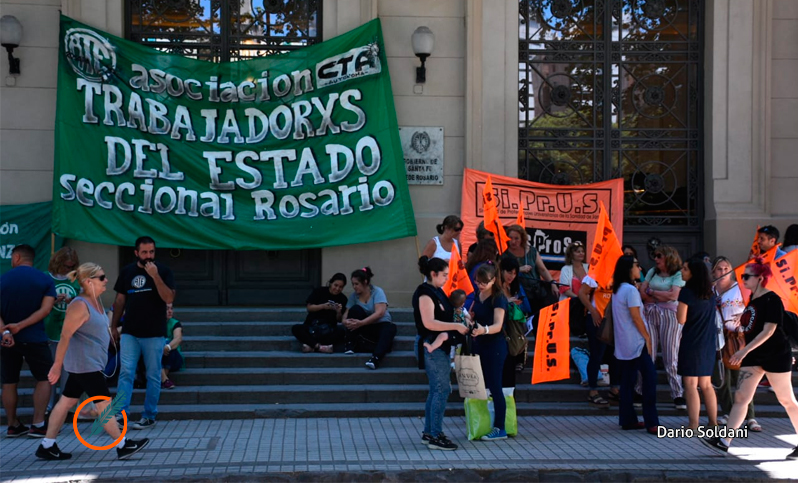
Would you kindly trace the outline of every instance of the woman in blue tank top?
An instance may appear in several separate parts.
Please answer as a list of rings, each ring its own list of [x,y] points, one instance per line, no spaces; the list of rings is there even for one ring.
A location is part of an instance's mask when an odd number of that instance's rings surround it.
[[[67,275],[71,280],[80,282],[81,292],[68,306],[54,362],[48,376],[50,384],[56,384],[61,376],[62,367],[68,372],[67,380],[61,397],[53,409],[47,424],[46,436],[35,453],[38,458],[49,460],[68,460],[73,455],[61,451],[54,440],[63,425],[71,408],[75,407],[84,391],[89,397],[104,396],[110,399],[97,402],[96,407],[101,414],[111,402],[109,389],[103,371],[107,362],[107,352],[110,339],[109,322],[99,297],[105,290],[108,281],[103,269],[95,263],[85,263]],[[116,444],[118,459],[127,459],[147,445],[148,439],[136,440],[124,438],[114,417],[110,417],[103,427]]]

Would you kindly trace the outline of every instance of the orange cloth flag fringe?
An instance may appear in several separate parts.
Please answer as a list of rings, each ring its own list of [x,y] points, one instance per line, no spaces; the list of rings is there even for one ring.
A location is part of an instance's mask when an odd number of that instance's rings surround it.
[[[785,310],[798,314],[798,289],[797,285],[798,275],[798,255],[796,249],[777,260],[773,260],[777,250],[777,246],[764,254],[765,263],[770,263],[770,267],[773,275],[765,286],[765,288],[772,291],[781,297]],[[734,269],[739,286],[742,293],[743,300],[748,304],[750,297],[750,291],[744,288],[741,277],[747,265],[750,261]]]
[[[524,229],[526,228],[525,220],[524,211],[521,205],[520,206],[519,210],[515,224],[519,225],[520,226]]]
[[[488,176],[484,188],[483,195],[484,225],[487,230],[493,233],[500,255],[506,251],[509,238],[500,221],[498,213],[493,190],[491,180],[491,176]]]
[[[447,294],[448,298],[454,290],[461,289],[468,295],[474,291],[472,284],[462,262],[461,257],[454,242],[451,251],[451,257],[449,263],[449,274],[448,279],[443,288],[443,291]]]
[[[748,259],[752,259],[760,254],[760,246],[758,240],[759,236],[759,232],[760,226],[757,226],[757,230],[756,230],[753,242],[751,246],[750,252],[748,258]]]
[[[539,311],[539,322],[533,359],[532,384],[566,379],[570,377],[569,306],[569,301],[565,300],[543,308]]]
[[[610,299],[610,291],[613,281],[613,275],[617,261],[623,254],[620,242],[615,233],[604,204],[601,202],[599,216],[592,249],[588,254],[590,258],[588,275],[598,283],[598,288],[595,292],[595,305],[602,316]]]

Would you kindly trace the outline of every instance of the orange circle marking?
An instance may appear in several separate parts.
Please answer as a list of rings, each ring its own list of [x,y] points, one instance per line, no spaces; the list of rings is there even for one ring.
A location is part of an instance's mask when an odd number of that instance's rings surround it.
[[[124,422],[123,429],[119,438],[107,446],[97,446],[89,444],[80,434],[77,426],[78,420],[78,416],[83,407],[88,403],[95,400],[111,400],[111,398],[106,396],[95,396],[87,399],[77,407],[73,421],[73,427],[76,435],[80,442],[89,448],[95,450],[107,450],[112,448],[119,444],[125,436],[127,429],[127,414],[123,409],[122,413]]]

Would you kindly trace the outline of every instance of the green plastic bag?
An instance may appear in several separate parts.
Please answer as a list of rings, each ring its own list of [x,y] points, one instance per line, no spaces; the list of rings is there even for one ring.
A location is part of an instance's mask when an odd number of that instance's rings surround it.
[[[475,440],[488,433],[492,430],[494,417],[493,407],[488,406],[492,400],[492,398],[485,400],[469,398],[465,398],[464,404],[465,410],[465,416],[467,424],[467,435],[469,440]],[[509,436],[515,436],[518,432],[516,409],[515,401],[512,393],[505,395],[506,405],[506,415],[505,430]],[[508,390],[513,392],[513,387]]]

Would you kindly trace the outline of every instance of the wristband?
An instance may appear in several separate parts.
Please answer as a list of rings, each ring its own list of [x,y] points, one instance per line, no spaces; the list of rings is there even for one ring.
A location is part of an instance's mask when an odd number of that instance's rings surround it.
[[[171,346],[169,344],[165,344],[165,348],[169,349],[167,350],[171,352],[172,350]]]
[[[489,332],[489,326],[484,326],[485,331],[485,335],[486,333],[488,336]]]
[[[5,336],[7,334],[11,334],[11,331],[9,330],[4,330],[3,334],[1,335]]]

